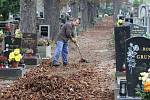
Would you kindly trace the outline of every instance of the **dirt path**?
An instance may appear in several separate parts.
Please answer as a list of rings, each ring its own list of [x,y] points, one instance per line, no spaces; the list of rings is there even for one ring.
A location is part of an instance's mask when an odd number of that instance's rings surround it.
[[[0,100],[12,100],[9,98],[18,98],[17,100],[21,99],[28,100],[43,100],[40,98],[45,98],[47,100],[114,100],[113,92],[114,80],[115,79],[114,74],[115,70],[114,65],[114,53],[115,55],[112,36],[113,28],[113,22],[111,17],[107,17],[107,18],[103,20],[103,22],[98,23],[93,29],[89,29],[88,31],[81,34],[78,38],[78,42],[80,46],[81,51],[85,59],[86,59],[90,62],[88,63],[79,63],[80,57],[80,56],[76,47],[72,44],[70,44],[69,61],[69,65],[65,67],[64,66],[56,67],[50,67],[49,64],[50,60],[47,60],[41,64],[38,68],[34,68],[25,75],[25,77],[14,83],[16,85],[11,86],[8,90],[4,90],[5,95],[0,96]],[[53,87],[54,88],[56,89],[52,91]],[[39,86],[38,91],[37,90],[37,86],[38,88]],[[14,95],[14,93],[18,93]],[[36,93],[35,91],[36,88]]]

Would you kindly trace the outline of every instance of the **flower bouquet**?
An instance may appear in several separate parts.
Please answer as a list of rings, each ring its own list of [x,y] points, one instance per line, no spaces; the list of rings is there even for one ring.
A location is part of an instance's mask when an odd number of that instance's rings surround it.
[[[14,51],[12,51],[9,55],[9,59],[8,59],[12,67],[14,68],[18,67],[18,65],[22,58],[22,55],[20,53],[20,49],[14,49]]]
[[[15,34],[15,38],[22,38],[22,31],[21,33],[20,29],[16,29]]]
[[[28,57],[32,57],[34,52],[33,49],[28,49],[25,51],[25,55]]]
[[[45,39],[41,38],[43,39],[39,39],[37,43],[38,46],[48,46],[53,42],[51,40]]]
[[[140,73],[140,75],[139,79],[142,83],[142,85],[139,89],[139,86],[136,90],[136,95],[141,97],[142,99],[143,100],[150,100],[150,70],[149,68],[148,72],[144,72]]]

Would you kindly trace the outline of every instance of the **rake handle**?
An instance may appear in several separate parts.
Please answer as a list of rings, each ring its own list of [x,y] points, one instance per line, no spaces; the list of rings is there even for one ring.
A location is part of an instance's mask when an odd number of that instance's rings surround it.
[[[79,45],[80,44],[75,43],[76,47],[77,46],[79,53],[81,57],[82,60],[83,58]]]

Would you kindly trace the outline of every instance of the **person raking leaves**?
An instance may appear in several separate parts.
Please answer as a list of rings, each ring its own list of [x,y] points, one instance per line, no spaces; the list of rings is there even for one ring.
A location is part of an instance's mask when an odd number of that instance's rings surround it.
[[[56,43],[56,45],[53,58],[52,63],[53,66],[59,66],[60,64],[59,65],[58,60],[61,54],[62,57],[62,61],[64,66],[66,66],[68,63],[68,41],[70,40],[75,43],[77,42],[74,31],[75,27],[79,25],[80,24],[80,20],[77,18],[73,18],[73,20],[65,23],[61,28],[60,33],[58,36]]]

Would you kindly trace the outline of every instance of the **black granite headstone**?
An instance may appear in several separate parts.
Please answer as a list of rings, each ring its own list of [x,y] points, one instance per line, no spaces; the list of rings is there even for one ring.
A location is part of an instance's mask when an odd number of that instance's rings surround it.
[[[48,37],[48,26],[41,26],[41,36],[44,36]]]
[[[132,24],[131,31],[131,37],[142,36],[145,34],[146,34],[147,30],[147,27],[141,26],[134,24]]]
[[[22,48],[25,49],[32,49],[33,51],[33,55],[30,57],[29,57],[25,54],[23,57],[24,63],[27,65],[37,65],[38,59],[36,55],[37,51],[37,34],[31,33],[24,33],[23,35]]]
[[[10,35],[8,37],[7,35],[4,39],[4,44],[5,42],[4,47],[4,54],[7,58],[8,57],[10,52],[17,48],[21,48],[21,38],[15,38]]]
[[[121,71],[122,69],[123,64],[125,64],[125,59],[124,61],[125,57],[125,40],[129,38],[130,36],[130,26],[126,26],[122,27],[115,27],[114,31],[115,33],[115,44],[116,58],[116,71]]]
[[[135,87],[136,89],[137,85],[141,85],[141,80],[140,82],[138,78],[140,74],[140,73],[144,71],[147,71],[150,66],[149,67],[150,59],[150,39],[149,39],[142,37],[134,37],[126,40],[126,44],[125,48],[126,46],[125,52],[126,50],[126,61],[125,66],[126,64],[126,69],[127,73],[126,71],[127,85],[128,95],[131,96],[135,96]]]
[[[7,36],[4,38],[5,46],[5,51],[6,49],[6,48],[10,50],[13,49],[22,47],[21,46],[21,38],[15,38],[11,36]]]
[[[37,34],[31,33],[24,33],[23,35],[22,44],[22,48],[30,49],[34,50],[33,51],[34,56],[37,52]]]

